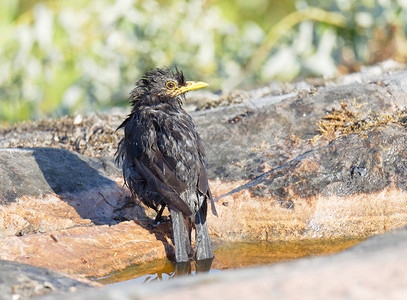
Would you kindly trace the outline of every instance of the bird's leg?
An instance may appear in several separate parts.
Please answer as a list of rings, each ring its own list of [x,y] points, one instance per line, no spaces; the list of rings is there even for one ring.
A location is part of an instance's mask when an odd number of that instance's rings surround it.
[[[175,251],[176,262],[185,262],[189,261],[189,255],[191,252],[191,244],[188,231],[187,231],[184,217],[182,212],[170,209],[173,231]]]
[[[208,232],[206,221],[207,209],[207,204],[205,200],[200,209],[195,216],[195,258],[197,261],[207,259],[213,258],[214,254]]]
[[[160,222],[161,222],[162,218],[161,220],[162,214],[166,206],[165,204],[162,204],[160,208],[159,212],[158,212],[153,224],[156,225]]]

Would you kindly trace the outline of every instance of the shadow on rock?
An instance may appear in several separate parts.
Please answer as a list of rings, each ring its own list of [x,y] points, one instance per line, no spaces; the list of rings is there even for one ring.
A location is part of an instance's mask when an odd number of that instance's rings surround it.
[[[91,158],[61,149],[45,148],[35,148],[33,155],[45,179],[52,190],[77,211],[78,214],[84,219],[90,219],[95,225],[116,224],[122,221],[132,220],[155,236],[157,240],[162,242],[166,250],[167,257],[172,258],[174,254],[173,247],[166,241],[172,238],[171,223],[169,222],[164,223],[154,227],[152,218],[147,214],[146,209],[138,200],[131,197],[127,190],[108,177],[122,177],[121,172],[116,166],[113,161],[105,158]]]
[[[120,220],[121,216],[120,212],[126,205],[127,200],[121,188],[116,182],[109,178],[119,174],[113,162],[105,158],[92,158],[83,156],[63,149],[45,148],[35,148],[26,150],[31,152],[49,188],[63,200],[73,207],[80,216],[84,219],[89,219],[96,224],[113,224]],[[48,192],[45,187],[44,192]]]
[[[81,192],[102,186],[117,184],[106,176],[108,171],[112,172],[113,166],[109,165],[109,161],[97,160],[78,155],[63,149],[45,148],[35,148],[33,151],[33,155],[47,182],[55,193],[61,195],[67,193],[76,193]]]

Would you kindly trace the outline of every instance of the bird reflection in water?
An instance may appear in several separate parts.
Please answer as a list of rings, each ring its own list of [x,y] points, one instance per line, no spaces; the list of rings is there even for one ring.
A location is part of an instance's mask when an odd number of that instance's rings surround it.
[[[175,270],[174,274],[175,276],[182,275],[187,275],[192,274],[191,262],[181,262],[179,263],[175,263]],[[210,271],[211,266],[213,259],[214,258],[210,258],[208,259],[200,260],[195,262],[195,265],[196,273],[206,273]]]
[[[150,274],[142,276],[138,278],[132,279],[136,281],[141,281],[145,283],[150,283],[150,282],[167,280],[174,277],[181,276],[194,275],[202,273],[207,273],[211,271],[211,266],[214,258],[205,259],[193,262],[185,262],[173,263],[166,265],[163,269],[158,272],[154,274]],[[193,265],[195,270],[192,269]]]

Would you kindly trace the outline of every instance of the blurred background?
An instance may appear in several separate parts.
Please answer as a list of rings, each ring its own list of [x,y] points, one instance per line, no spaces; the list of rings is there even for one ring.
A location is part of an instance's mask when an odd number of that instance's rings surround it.
[[[237,0],[231,1],[217,0],[62,0],[58,1],[18,0],[0,0],[0,123],[89,112],[105,111],[115,106],[127,106],[129,93],[137,79],[146,71],[154,67],[178,65],[189,80],[201,80],[210,83],[211,91],[227,91],[233,89],[245,89],[265,84],[273,80],[289,81],[309,77],[321,77],[330,78],[357,70],[362,66],[390,59],[405,63],[407,55],[407,0]]]

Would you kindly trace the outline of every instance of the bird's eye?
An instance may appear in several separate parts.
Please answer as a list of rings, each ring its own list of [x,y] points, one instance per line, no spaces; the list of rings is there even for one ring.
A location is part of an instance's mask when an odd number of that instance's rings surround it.
[[[166,87],[170,90],[174,89],[176,87],[176,83],[173,81],[169,81],[166,83]]]

